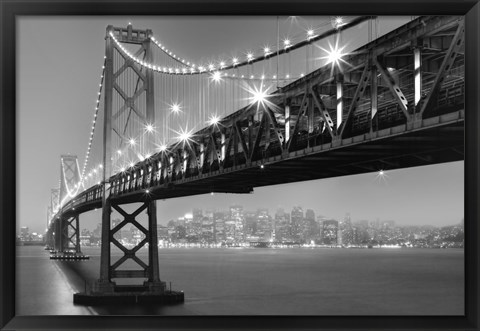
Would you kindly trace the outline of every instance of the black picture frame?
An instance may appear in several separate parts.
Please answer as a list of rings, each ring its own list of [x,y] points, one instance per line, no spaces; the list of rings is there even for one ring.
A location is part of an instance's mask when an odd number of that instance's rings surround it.
[[[298,1],[238,0],[226,1],[164,0],[136,1],[105,0],[92,2],[79,0],[69,1],[62,0],[56,1],[34,0],[26,1],[0,0],[0,87],[1,114],[0,127],[0,189],[0,329],[5,330],[99,329],[104,330],[128,329],[137,330],[221,329],[254,330],[354,329],[478,330],[480,326],[479,307],[480,290],[479,283],[479,210],[478,206],[480,171],[480,115],[480,87],[480,5],[477,0],[394,0],[390,1],[374,0],[302,0]],[[16,17],[23,15],[108,15],[114,15],[289,15],[431,15],[435,14],[456,15],[465,15],[466,21],[465,55],[466,109],[473,110],[465,112],[465,297],[465,316],[411,317],[407,316],[359,317],[300,316],[256,317],[242,316],[178,316],[15,316],[15,273],[16,145],[15,86]]]

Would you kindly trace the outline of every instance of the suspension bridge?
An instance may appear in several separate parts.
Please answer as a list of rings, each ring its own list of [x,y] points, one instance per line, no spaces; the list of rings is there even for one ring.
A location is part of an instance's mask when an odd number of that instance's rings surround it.
[[[61,254],[72,252],[82,257],[80,242],[80,214],[102,208],[101,261],[99,279],[91,291],[76,297],[77,302],[91,302],[84,298],[113,298],[135,296],[140,292],[151,298],[163,298],[167,292],[159,274],[156,200],[202,194],[227,193],[251,193],[255,187],[464,160],[464,17],[448,16],[421,16],[378,38],[372,34],[376,17],[365,16],[348,19],[337,17],[326,25],[307,30],[303,36],[283,40],[237,57],[200,64],[175,54],[148,30],[108,26],[105,35],[106,49],[84,164],[81,170],[76,156],[62,155],[60,160],[60,186],[51,192],[47,245]],[[341,37],[350,29],[361,24],[368,27],[368,40],[363,46],[347,53]],[[114,235],[126,225],[136,226],[145,236],[134,248],[125,247]],[[139,278],[144,283],[127,287],[117,284],[119,279]],[[110,246],[116,246],[125,255],[113,263]],[[142,247],[148,247],[148,261],[144,261],[136,255]],[[115,210],[123,220],[112,228],[111,215]],[[126,260],[133,261],[136,268],[121,269]],[[99,122],[103,125],[101,139],[96,134]],[[132,213],[125,205],[137,205]],[[140,220],[144,210],[148,219]],[[95,157],[100,161],[93,167]]]

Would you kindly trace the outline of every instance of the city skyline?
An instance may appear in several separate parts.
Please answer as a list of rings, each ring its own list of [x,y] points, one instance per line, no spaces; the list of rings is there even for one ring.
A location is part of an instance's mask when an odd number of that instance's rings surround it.
[[[232,50],[242,52],[249,48],[260,46],[267,41],[276,40],[276,17],[236,19],[227,24],[223,18],[184,18],[177,20],[170,18],[88,18],[46,18],[24,17],[19,20],[18,56],[18,99],[17,162],[19,166],[17,182],[17,227],[28,226],[34,231],[42,232],[46,224],[46,208],[50,199],[50,191],[59,180],[58,162],[61,154],[69,152],[79,156],[79,164],[83,162],[87,138],[104,50],[105,26],[109,24],[124,26],[130,21],[137,27],[150,28],[161,37],[164,42],[180,52],[199,59],[207,59],[214,54],[225,54]],[[334,178],[255,189],[252,195],[229,195],[217,194],[158,201],[159,222],[170,219],[176,214],[182,214],[187,206],[234,204],[252,205],[257,201],[261,201],[272,209],[280,205],[304,204],[292,201],[291,196],[302,196],[301,201],[316,200],[303,203],[331,218],[338,218],[346,212],[350,212],[353,218],[382,218],[395,219],[397,223],[419,222],[428,218],[431,224],[450,224],[450,220],[463,218],[463,162],[392,171],[385,169],[386,179],[377,178],[378,173]],[[281,25],[281,35],[304,33],[303,28],[309,24],[301,20],[294,22]],[[380,34],[411,19],[392,17],[380,20]],[[101,217],[98,211],[80,216],[82,224],[96,223]],[[29,160],[33,157],[37,160],[36,169],[45,175],[39,178],[32,169]],[[45,136],[45,129],[50,127],[50,132]],[[283,18],[282,23],[288,22],[289,18]],[[239,38],[228,38],[234,34]]]

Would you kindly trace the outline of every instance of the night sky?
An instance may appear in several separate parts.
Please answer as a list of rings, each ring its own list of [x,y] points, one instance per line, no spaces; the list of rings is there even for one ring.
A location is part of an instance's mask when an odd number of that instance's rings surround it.
[[[275,17],[236,18],[232,17],[119,17],[97,17],[93,18],[73,17],[22,17],[18,19],[17,54],[17,227],[28,226],[31,231],[44,231],[46,224],[46,211],[50,201],[50,190],[58,185],[60,177],[60,155],[68,153],[77,155],[82,168],[91,126],[105,48],[105,29],[107,25],[124,26],[131,22],[135,28],[152,29],[156,38],[183,57],[204,62],[223,54],[228,59],[234,54],[243,54],[246,50],[260,48],[267,43],[276,44],[277,27]],[[158,202],[158,218],[160,223],[179,217],[195,208],[227,210],[230,205],[241,204],[247,211],[267,207],[272,215],[279,206],[288,212],[295,205],[313,209],[317,215],[340,219],[350,212],[352,220],[370,219],[393,220],[401,224],[424,224],[443,225],[459,223],[463,217],[464,193],[464,162],[446,164],[393,171],[386,171],[386,176],[380,179],[376,173],[319,180],[261,188],[256,188],[253,194],[244,195],[220,194],[181,198]],[[282,17],[280,21],[280,37],[304,34],[307,28],[317,26],[329,21],[329,17],[305,18]],[[379,19],[379,33],[383,34],[407,21],[411,17]],[[81,215],[82,228],[92,228],[101,220],[98,211]],[[349,40],[351,47],[358,47],[366,38],[366,22],[351,32],[359,36]],[[101,136],[101,125],[96,133]]]

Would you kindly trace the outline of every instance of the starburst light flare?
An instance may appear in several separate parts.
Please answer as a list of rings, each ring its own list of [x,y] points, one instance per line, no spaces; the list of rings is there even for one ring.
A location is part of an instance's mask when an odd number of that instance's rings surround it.
[[[167,149],[167,145],[165,143],[161,143],[163,144],[157,145],[157,149],[161,152],[165,152]]]
[[[334,68],[338,68],[342,73],[342,63],[349,65],[348,62],[342,58],[350,53],[344,53],[344,49],[348,46],[347,45],[339,46],[339,38],[337,38],[334,45],[328,42],[329,49],[328,50],[320,46],[316,46],[324,52],[326,53],[326,56],[320,57],[320,59],[325,59],[326,61],[325,65],[332,64],[332,69],[331,71],[333,75]]]
[[[216,115],[211,115],[208,122],[211,125],[217,125],[219,123],[220,119],[220,117]]]
[[[219,71],[215,71],[210,77],[212,80],[213,81],[217,83],[221,81],[222,80],[221,77],[221,73]]]
[[[269,90],[274,86],[272,85],[267,86],[263,80],[259,84],[255,84],[249,85],[248,83],[244,86],[242,86],[242,89],[249,93],[247,100],[249,102],[250,106],[257,105],[257,112],[260,108],[260,107],[273,109],[277,107],[274,103],[267,99],[276,95],[273,94],[269,94]]]
[[[176,141],[177,139],[178,143],[182,143],[183,145],[187,144],[189,147],[191,142],[192,143],[195,141],[191,138],[193,138],[193,134],[194,130],[193,129],[189,130],[188,125],[184,128],[180,128],[180,130],[179,131],[171,130],[177,135],[176,137]]]
[[[175,103],[173,103],[170,107],[171,112],[176,113],[177,113],[181,112],[181,108],[179,104]]]
[[[384,169],[380,169],[377,173],[375,179],[376,181],[381,182],[387,183],[387,180],[389,177]]]
[[[338,29],[342,26],[346,24],[344,21],[343,17],[339,16],[335,16],[337,17],[333,17],[331,23],[333,28]]]
[[[145,129],[146,132],[150,133],[154,132],[154,126],[151,124],[146,124]]]

